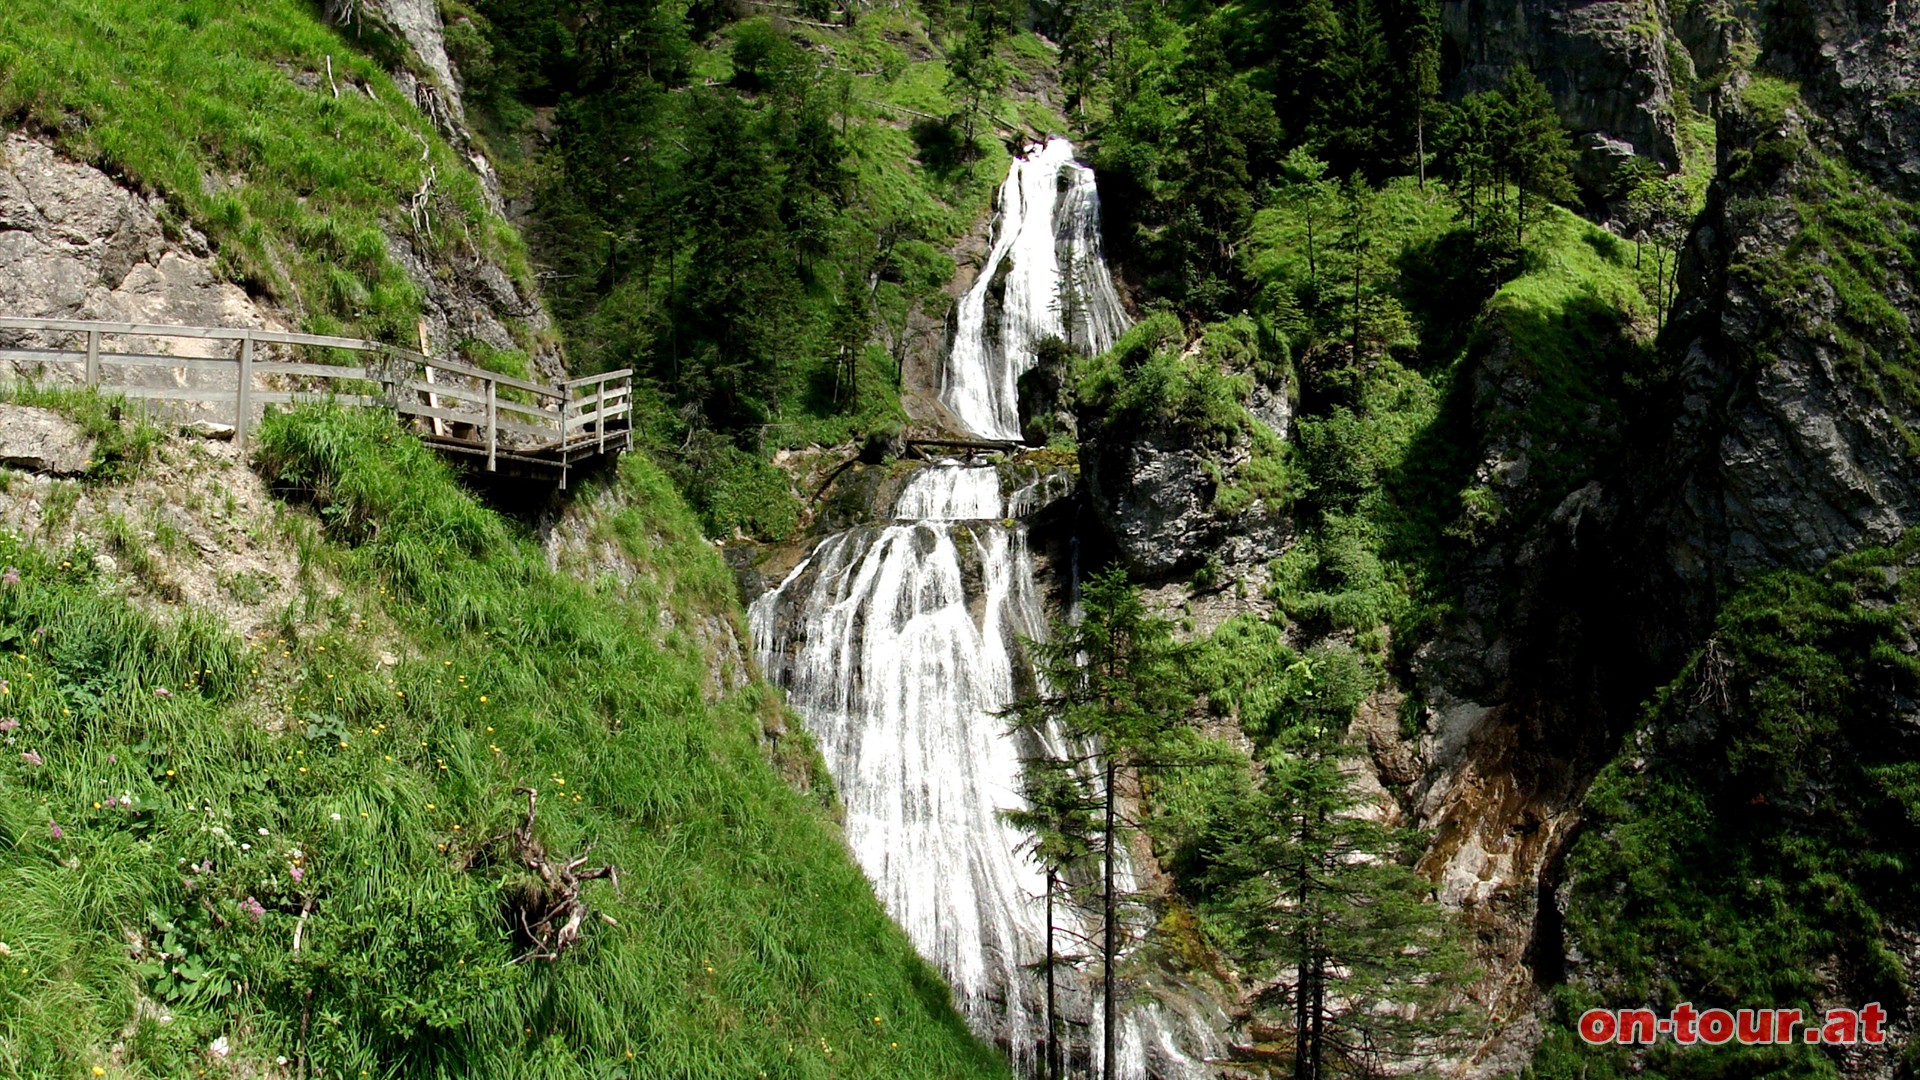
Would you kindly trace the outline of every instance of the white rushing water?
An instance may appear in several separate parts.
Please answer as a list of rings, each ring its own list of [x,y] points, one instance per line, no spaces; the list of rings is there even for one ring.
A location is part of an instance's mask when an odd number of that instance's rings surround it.
[[[941,398],[973,432],[989,438],[1019,439],[1017,377],[1032,366],[1036,346],[1047,337],[1058,337],[1093,355],[1108,349],[1127,326],[1127,319],[1102,252],[1099,199],[1093,171],[1073,161],[1073,145],[1056,137],[1015,159],[997,194],[997,213],[989,258],[972,287],[959,302],[951,351],[941,387]]]
[[[997,469],[944,465],[919,470],[895,502],[893,525],[852,529],[829,537],[783,583],[751,606],[750,621],[763,668],[781,679],[821,750],[846,808],[846,838],[885,906],[921,952],[945,972],[975,1029],[998,1033],[1017,1049],[1033,1043],[1031,981],[1020,966],[1033,962],[1044,931],[1040,873],[1017,852],[1023,838],[1000,819],[1001,811],[1018,807],[1019,754],[997,712],[1013,699],[1015,635],[1037,636],[1043,629],[1024,526],[1005,527]],[[979,616],[970,610],[969,577],[978,574]]]
[[[1071,476],[1053,472],[1005,495],[998,468],[945,462],[917,470],[893,501],[888,524],[856,527],[828,536],[779,584],[749,607],[754,646],[763,670],[782,685],[817,743],[846,810],[846,839],[888,912],[953,985],[958,1005],[976,1031],[1005,1045],[1022,1073],[1037,1073],[1045,1023],[1043,978],[1032,966],[1044,957],[1046,931],[1042,871],[1022,852],[1024,838],[1001,815],[1020,806],[1021,749],[999,712],[1015,698],[1019,637],[1041,637],[1046,626],[1024,519],[1072,490]],[[1127,324],[1100,252],[1098,202],[1091,171],[1072,162],[1072,145],[1056,138],[1017,160],[1002,187],[992,257],[976,286],[961,303],[956,336],[942,395],[977,436],[1018,438],[1016,378],[1032,364],[1032,347],[1048,335],[1066,336],[1081,348],[1104,350]],[[1122,1013],[1118,1080],[1201,1075],[1177,1047],[1158,1003]],[[1098,1061],[1099,1017],[1088,985],[1068,985],[1083,1024],[1073,1057]],[[988,319],[988,283],[1008,263],[998,322]],[[1058,300],[1065,281],[1079,299],[1065,306],[1087,314],[1066,328]],[[1062,931],[1089,932],[1062,916]]]

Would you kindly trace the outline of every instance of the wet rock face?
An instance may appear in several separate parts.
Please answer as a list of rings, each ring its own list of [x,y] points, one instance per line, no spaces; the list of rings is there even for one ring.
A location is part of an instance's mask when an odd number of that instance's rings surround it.
[[[1603,191],[1617,163],[1636,154],[1672,167],[1679,165],[1673,105],[1673,87],[1663,15],[1634,0],[1522,0],[1447,0],[1440,5],[1447,69],[1454,73],[1448,88],[1454,97],[1496,88],[1515,64],[1527,66],[1543,81],[1582,152],[1577,172],[1589,190]]]
[[[1082,461],[1083,477],[1089,499],[1119,553],[1137,575],[1153,578],[1199,567],[1217,549],[1222,527],[1210,508],[1216,486],[1203,453],[1158,436],[1134,440],[1104,439],[1086,448]]]

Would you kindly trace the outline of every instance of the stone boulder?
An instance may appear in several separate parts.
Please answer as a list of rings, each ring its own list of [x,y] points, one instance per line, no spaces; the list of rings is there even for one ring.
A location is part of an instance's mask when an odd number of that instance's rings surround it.
[[[78,476],[86,471],[93,456],[94,442],[70,421],[52,410],[36,407],[0,404],[0,465],[31,472],[61,477]]]

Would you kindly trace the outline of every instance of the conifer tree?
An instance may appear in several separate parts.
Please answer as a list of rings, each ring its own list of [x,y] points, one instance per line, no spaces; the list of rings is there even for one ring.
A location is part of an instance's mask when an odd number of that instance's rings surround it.
[[[1544,211],[1547,202],[1571,200],[1575,194],[1571,169],[1573,147],[1544,84],[1522,65],[1511,67],[1502,88],[1502,106],[1497,123],[1498,150],[1505,163],[1506,178],[1516,187],[1516,246],[1524,246],[1524,231],[1529,218],[1528,195],[1535,197],[1535,215]]]
[[[1325,649],[1294,665],[1280,679],[1295,684],[1279,696],[1279,715],[1255,723],[1275,723],[1256,784],[1224,822],[1202,884],[1242,934],[1237,943],[1256,973],[1273,981],[1255,1001],[1256,1011],[1289,1019],[1294,1035],[1294,1080],[1406,1074],[1424,1061],[1449,1052],[1464,1025],[1463,985],[1473,974],[1445,910],[1429,900],[1431,888],[1403,860],[1418,845],[1366,812],[1344,764],[1355,752],[1346,734],[1351,714],[1369,684],[1355,656],[1344,650]]]
[[[1044,1071],[1049,1080],[1060,1080],[1066,1067],[1061,1048],[1061,1023],[1058,1012],[1057,974],[1061,959],[1056,943],[1060,928],[1057,906],[1062,900],[1071,909],[1079,908],[1069,884],[1071,877],[1086,869],[1103,842],[1098,835],[1101,800],[1088,781],[1087,762],[1067,757],[1039,757],[1028,762],[1023,770],[1022,795],[1028,809],[1006,813],[1008,822],[1031,837],[1027,849],[1043,870],[1045,934],[1044,974],[1046,989]]]
[[[1084,759],[1045,754],[1027,764],[1028,790],[1047,799],[1036,811],[1044,819],[1077,818],[1080,806],[1094,807],[1088,851],[1098,853],[1100,864],[1098,892],[1104,1033],[1102,1075],[1114,1076],[1117,1044],[1117,969],[1121,938],[1117,859],[1129,826],[1117,801],[1120,781],[1138,767],[1162,760],[1193,703],[1187,648],[1175,641],[1171,622],[1152,614],[1122,568],[1115,566],[1091,577],[1082,588],[1079,621],[1056,621],[1047,641],[1029,642],[1041,688],[1020,698],[1007,711],[1040,745],[1090,746],[1097,756]]]

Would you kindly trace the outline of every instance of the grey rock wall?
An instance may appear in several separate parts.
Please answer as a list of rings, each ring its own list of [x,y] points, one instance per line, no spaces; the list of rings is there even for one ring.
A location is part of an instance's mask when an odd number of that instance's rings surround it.
[[[1635,154],[1674,168],[1680,165],[1673,106],[1675,78],[1670,68],[1665,0],[1465,0],[1443,0],[1441,12],[1445,52],[1453,74],[1447,90],[1454,96],[1497,88],[1513,65],[1527,66],[1543,81],[1582,152],[1576,171],[1589,188],[1603,191],[1616,163]]]
[[[240,287],[217,277],[205,240],[189,228],[165,229],[160,219],[161,203],[132,194],[99,169],[65,160],[46,144],[16,133],[0,138],[0,314],[23,316],[226,326],[267,327],[269,320]]]

